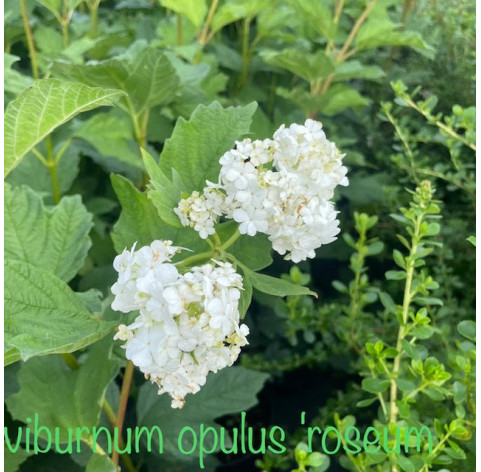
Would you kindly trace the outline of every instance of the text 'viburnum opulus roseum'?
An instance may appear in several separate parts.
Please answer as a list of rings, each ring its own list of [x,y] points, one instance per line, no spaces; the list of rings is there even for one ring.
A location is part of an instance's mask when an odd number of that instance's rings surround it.
[[[135,246],[130,250],[125,250],[114,259],[114,267],[118,274],[118,281],[111,287],[115,298],[112,304],[114,310],[125,312],[139,310],[140,314],[130,326],[120,325],[115,338],[125,341],[126,356],[153,382],[159,386],[159,394],[166,392],[172,397],[172,408],[182,408],[186,393],[196,393],[205,382],[207,374],[231,365],[237,358],[249,332],[247,325],[239,325],[240,317],[238,308],[242,279],[229,262],[212,261],[181,274],[170,259],[181,249],[173,246],[171,241],[155,241],[150,245],[135,251]]]
[[[315,257],[315,249],[334,241],[340,230],[332,200],[334,189],[337,185],[348,185],[347,170],[342,164],[343,156],[332,142],[327,140],[320,122],[308,119],[304,125],[293,124],[287,129],[283,124],[274,134],[273,139],[255,140],[246,139],[236,143],[236,147],[225,153],[220,160],[221,168],[218,183],[207,182],[202,194],[195,192],[181,201],[175,211],[183,225],[193,227],[204,240],[215,231],[214,226],[221,215],[238,222],[240,233],[253,236],[258,232],[267,234],[275,251],[296,262]]]

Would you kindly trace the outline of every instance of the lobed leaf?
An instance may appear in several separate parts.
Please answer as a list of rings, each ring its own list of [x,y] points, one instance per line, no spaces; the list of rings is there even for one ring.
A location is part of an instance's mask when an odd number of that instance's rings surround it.
[[[20,359],[25,360],[35,356],[42,356],[47,354],[72,352],[87,346],[108,334],[116,323],[102,321],[92,316],[68,285],[51,273],[38,269],[28,263],[5,259],[5,365]]]
[[[45,207],[41,196],[26,186],[13,187],[6,183],[5,190],[4,215],[5,227],[4,235],[5,256],[11,259],[29,263],[37,268],[50,272],[66,282],[70,281],[77,273],[83,265],[91,244],[89,233],[92,227],[92,216],[86,209],[82,203],[79,195],[63,197],[59,204],[53,207]]]

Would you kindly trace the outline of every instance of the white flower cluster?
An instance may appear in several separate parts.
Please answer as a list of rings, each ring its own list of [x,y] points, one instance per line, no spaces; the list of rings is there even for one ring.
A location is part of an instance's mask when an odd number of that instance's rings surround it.
[[[343,156],[332,142],[327,140],[320,122],[309,119],[302,125],[293,124],[288,129],[283,125],[276,131],[272,139],[236,142],[236,147],[223,155],[220,160],[221,167],[218,184],[208,182],[202,195],[195,191],[189,198],[181,200],[176,211],[183,225],[194,227],[204,239],[214,232],[214,225],[221,214],[238,222],[240,233],[253,236],[258,232],[267,234],[273,245],[273,249],[282,255],[288,253],[286,258],[296,262],[315,257],[315,249],[334,240],[339,232],[337,214],[331,201],[336,185],[348,185],[347,170],[342,164]]]
[[[242,287],[242,278],[235,271],[231,264],[214,261],[192,269],[182,275],[170,260],[180,249],[173,246],[171,241],[155,241],[150,245],[139,249],[125,250],[114,259],[114,267],[118,274],[118,281],[111,287],[115,298],[111,306],[115,310],[125,312],[139,310],[140,314],[130,326],[120,325],[115,339],[125,340],[126,356],[153,382],[159,386],[159,394],[166,392],[171,395],[173,408],[183,408],[185,394],[196,393],[205,382],[207,374],[231,365],[238,357],[241,347],[247,344],[246,337],[249,331],[246,325],[240,325],[238,305]]]

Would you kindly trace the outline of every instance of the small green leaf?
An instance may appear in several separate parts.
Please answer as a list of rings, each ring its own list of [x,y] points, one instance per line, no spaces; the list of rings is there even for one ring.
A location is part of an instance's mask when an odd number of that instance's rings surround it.
[[[388,313],[395,314],[395,304],[392,298],[388,293],[382,291],[380,292],[379,293],[379,298],[381,302],[385,308]]]
[[[290,295],[311,295],[317,298],[317,294],[305,287],[291,283],[286,280],[273,277],[268,275],[256,273],[244,266],[242,266],[245,275],[252,284],[253,287],[261,292],[271,295],[283,297]]]
[[[252,285],[248,278],[244,276],[243,281],[243,289],[241,292],[241,296],[239,302],[239,308],[240,318],[244,318],[247,311],[251,303],[252,297]]]
[[[402,280],[406,278],[406,272],[404,271],[399,271],[389,270],[391,271],[387,271],[385,275],[387,280]]]
[[[461,322],[457,325],[457,329],[460,334],[468,339],[472,341],[475,341],[476,337],[476,324],[474,321],[470,320],[465,320]]]
[[[385,391],[389,387],[390,381],[386,379],[368,378],[362,380],[362,389],[370,393],[381,393]]]
[[[395,249],[393,252],[393,258],[396,264],[403,269],[406,269],[406,264],[405,259],[401,252],[400,251]]]
[[[404,472],[415,472],[415,468],[413,464],[407,457],[400,455],[396,457],[396,462]]]

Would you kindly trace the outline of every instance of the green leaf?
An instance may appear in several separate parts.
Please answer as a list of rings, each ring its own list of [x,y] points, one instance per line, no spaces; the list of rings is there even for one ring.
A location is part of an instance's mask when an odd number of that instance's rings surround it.
[[[357,60],[350,61],[345,61],[338,65],[335,71],[333,82],[345,81],[355,79],[363,79],[377,81],[385,76],[384,70],[377,66],[366,65]]]
[[[236,259],[254,271],[260,270],[272,264],[272,244],[265,234],[258,233],[254,236],[242,235],[226,250],[231,254],[234,255]],[[220,238],[223,244],[238,230],[238,224],[233,221],[228,221],[217,226],[216,231]]]
[[[403,269],[406,269],[406,264],[405,259],[401,252],[398,250],[394,249],[393,252],[393,258],[396,264]]]
[[[375,48],[382,46],[406,46],[429,49],[418,32],[403,30],[398,30],[399,26],[388,19],[373,18],[369,18],[360,29],[356,37],[355,43],[357,51]]]
[[[406,457],[401,455],[400,455],[396,457],[396,462],[404,472],[415,472],[415,468],[413,463]]]
[[[10,451],[6,444],[4,439],[4,472],[18,472],[20,466],[33,452],[28,452],[20,447],[14,452]],[[13,433],[13,438],[10,438],[10,441],[12,448],[15,448],[16,437],[16,433],[17,432]]]
[[[45,207],[41,196],[26,186],[18,187],[12,187],[7,183],[5,189],[4,212],[5,230],[4,234],[5,242],[5,257],[29,263],[37,268],[50,272],[66,282],[70,281],[77,273],[83,265],[91,244],[89,233],[92,226],[92,216],[87,211],[82,203],[79,195],[63,197],[59,204],[53,207]]]
[[[317,298],[317,294],[306,287],[292,283],[286,280],[255,272],[242,265],[242,269],[254,288],[266,294],[283,297],[290,295],[311,295]]]
[[[229,414],[233,414],[248,410],[257,403],[256,395],[262,388],[269,376],[267,374],[236,366],[223,369],[216,373],[209,373],[206,383],[196,395],[187,395],[185,405],[181,410],[171,408],[169,395],[157,395],[157,387],[147,382],[140,388],[137,404],[137,414],[139,426],[151,427],[156,425],[161,427],[163,435],[165,452],[169,452],[185,459],[185,456],[179,456],[177,445],[177,435],[184,426],[189,426],[198,431],[201,423],[207,426],[215,426],[214,419]],[[190,457],[195,456],[195,452]]]
[[[26,88],[31,85],[33,81],[31,77],[24,75],[12,68],[12,65],[21,59],[17,56],[6,53],[4,53],[4,92],[13,96],[17,95]]]
[[[260,55],[266,63],[288,70],[294,74],[303,78],[309,82],[313,82],[328,75],[334,71],[334,66],[330,60],[323,51],[319,50],[314,53],[310,53],[294,49],[285,49],[281,52],[268,50],[263,50]]]
[[[474,236],[469,236],[467,239],[467,241],[471,243],[475,248],[476,246],[476,237]]]
[[[304,21],[308,22],[316,31],[320,35],[328,39],[332,39],[335,33],[335,29],[332,14],[327,2],[320,2],[309,0],[296,0],[292,2],[294,7],[300,11],[300,18]]]
[[[326,94],[318,98],[324,100],[324,104],[319,109],[320,113],[328,116],[332,116],[341,112],[349,108],[359,108],[364,106],[369,103],[369,99],[361,95],[358,91],[343,84],[335,84],[329,88]]]
[[[72,290],[62,281],[52,274],[38,269],[28,263],[5,259],[5,361],[6,365],[20,359],[26,360],[31,357],[55,353],[63,353],[76,351],[102,338],[112,330],[115,323],[101,321],[90,314]]]
[[[112,105],[121,97],[122,92],[103,88],[91,87],[82,84],[62,81],[54,79],[42,79],[34,83],[32,87],[25,90],[13,101],[8,104],[5,115],[4,128],[5,137],[4,148],[5,157],[4,170],[5,176],[19,163],[22,157],[38,143],[58,127],[78,114],[101,106]]]
[[[171,138],[167,139],[160,157],[159,166],[165,176],[171,180],[173,168],[177,171],[182,181],[187,186],[183,191],[190,192],[197,190],[202,191],[206,184],[206,180],[217,182],[220,168],[219,159],[223,154],[234,146],[236,140],[248,132],[252,117],[257,107],[255,102],[245,106],[224,108],[217,102],[214,102],[208,106],[200,105],[196,108],[188,121],[182,118],[178,119]]]
[[[402,392],[409,393],[415,390],[416,386],[413,381],[406,379],[400,378],[395,380],[398,387]]]
[[[193,23],[197,29],[201,25],[206,14],[207,10],[206,0],[159,0],[161,5],[175,12],[185,16]]]
[[[158,215],[157,209],[144,193],[139,192],[130,181],[119,175],[112,175],[111,179],[113,187],[122,207],[122,212],[111,234],[115,249],[119,253],[126,248],[130,249],[136,241],[138,248],[148,244],[157,239],[171,240],[175,245],[188,248],[193,251],[204,251],[208,249],[207,243],[199,238],[198,234],[191,228],[176,228],[165,223]]]
[[[167,223],[178,228],[182,227],[178,217],[173,210],[178,204],[181,198],[181,194],[184,188],[184,185],[174,168],[172,171],[174,183],[170,181],[164,174],[152,156],[142,149],[142,157],[146,168],[150,178],[147,195],[157,209],[159,216]]]
[[[404,271],[398,271],[390,270],[385,273],[386,279],[391,280],[402,280],[406,278],[406,272]]]
[[[460,334],[468,339],[472,341],[475,341],[476,337],[476,324],[474,321],[468,320],[463,320],[465,321],[461,321],[457,326],[457,329]]]
[[[314,467],[321,467],[326,462],[328,462],[328,457],[318,452],[314,452],[310,454],[309,455],[305,463],[307,466]]]
[[[119,359],[110,357],[113,343],[110,339],[93,346],[85,362],[77,370],[71,370],[60,356],[46,356],[32,359],[21,365],[18,375],[20,390],[7,399],[8,408],[14,418],[25,422],[25,417],[31,417],[33,423],[36,413],[38,417],[38,424],[49,429],[52,440],[54,439],[54,428],[58,428],[60,442],[66,442],[69,438],[68,428],[70,428],[70,437],[86,439],[92,434],[85,431],[81,431],[82,427],[91,429],[99,423],[102,403],[108,383],[117,375],[120,364]],[[39,436],[48,441],[48,433],[42,429]]]
[[[144,170],[138,149],[138,145],[133,139],[133,133],[132,126],[127,117],[122,111],[118,109],[103,113],[98,113],[89,119],[85,121],[75,130],[74,135],[77,138],[81,138],[89,143],[103,156],[116,159],[124,163],[135,167]]]
[[[110,459],[108,455],[96,454],[91,455],[86,467],[85,472],[116,472],[117,468]]]
[[[53,72],[70,80],[74,80],[92,86],[114,88],[124,91],[126,95],[118,103],[128,112],[132,112],[138,115],[142,112],[155,106],[167,104],[173,100],[178,87],[179,81],[174,69],[167,57],[159,50],[152,47],[146,47],[139,52],[131,50],[131,55],[105,61],[90,65],[80,65],[57,63],[53,66]]]
[[[362,389],[370,393],[381,393],[385,391],[389,386],[391,382],[387,379],[367,378],[362,380]]]
[[[99,290],[91,288],[93,289],[88,290],[84,292],[75,292],[75,293],[82,303],[88,310],[91,313],[100,313],[102,310],[102,292]]]
[[[251,18],[271,3],[267,0],[230,0],[232,1],[225,2],[219,7],[214,16],[211,25],[211,34],[214,34],[228,24],[235,22],[243,18]]]
[[[45,7],[54,15],[60,17],[61,15],[60,11],[61,11],[62,4],[62,0],[36,0]]]
[[[379,298],[382,304],[387,311],[388,313],[395,314],[395,305],[394,301],[390,295],[387,293],[382,291],[380,292],[379,293]]]
[[[239,308],[240,318],[244,318],[247,311],[251,303],[252,297],[252,285],[248,278],[244,276],[243,281],[243,289],[241,292],[241,296],[239,302]]]

